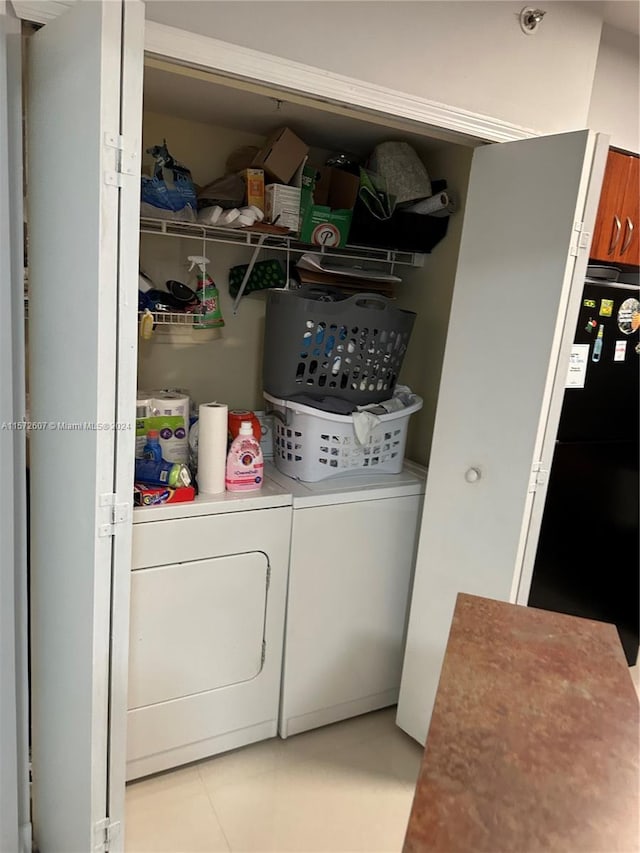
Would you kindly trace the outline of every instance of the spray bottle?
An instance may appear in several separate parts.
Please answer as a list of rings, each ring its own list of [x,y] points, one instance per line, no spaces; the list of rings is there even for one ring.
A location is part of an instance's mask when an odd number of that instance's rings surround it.
[[[196,289],[201,301],[200,312],[194,321],[193,329],[206,329],[219,328],[225,325],[220,309],[219,294],[214,282],[206,271],[206,266],[209,262],[208,258],[201,256],[188,256],[190,264],[189,271],[193,271],[194,267],[198,266]]]

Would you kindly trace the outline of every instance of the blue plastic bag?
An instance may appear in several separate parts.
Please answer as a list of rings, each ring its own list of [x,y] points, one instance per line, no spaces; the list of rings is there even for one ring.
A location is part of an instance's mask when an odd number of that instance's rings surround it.
[[[163,218],[177,218],[183,220],[196,220],[197,196],[189,169],[174,160],[167,148],[165,139],[162,146],[155,146],[146,151],[155,158],[154,173],[152,177],[141,176],[141,215]]]

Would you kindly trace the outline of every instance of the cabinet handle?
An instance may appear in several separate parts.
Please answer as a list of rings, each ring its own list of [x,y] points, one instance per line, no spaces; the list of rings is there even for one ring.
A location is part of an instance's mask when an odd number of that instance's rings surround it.
[[[621,231],[621,222],[618,216],[614,215],[615,232],[615,236],[612,235],[612,240],[609,247],[608,254],[613,254],[619,239]]]
[[[626,219],[627,231],[627,235],[622,246],[620,254],[623,255],[628,248],[631,242],[633,234],[634,229],[634,225],[631,219],[628,216]]]

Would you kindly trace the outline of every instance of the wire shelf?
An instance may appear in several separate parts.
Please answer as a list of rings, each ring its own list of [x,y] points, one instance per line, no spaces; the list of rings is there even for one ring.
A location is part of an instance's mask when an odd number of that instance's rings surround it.
[[[246,246],[254,249],[259,246],[266,249],[300,253],[312,252],[346,260],[356,260],[388,264],[392,266],[398,265],[420,267],[424,264],[424,254],[376,248],[349,245],[342,249],[321,247],[301,242],[293,237],[244,228],[226,228],[206,225],[196,222],[180,221],[141,217],[140,222],[140,231],[145,234],[160,235]]]
[[[199,318],[200,314],[177,312],[157,312],[151,311],[153,318],[154,326],[181,326],[190,329]],[[139,311],[138,318],[141,319],[145,312]]]

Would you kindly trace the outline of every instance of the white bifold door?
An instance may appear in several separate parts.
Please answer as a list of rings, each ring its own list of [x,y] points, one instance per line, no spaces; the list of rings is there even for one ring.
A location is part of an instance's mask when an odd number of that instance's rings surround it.
[[[0,491],[0,851],[31,851],[29,800],[28,759],[27,606],[26,513],[24,325],[23,294],[23,203],[21,63],[21,26],[9,8],[0,0],[0,305],[0,467],[4,483]]]
[[[35,842],[46,853],[122,849],[121,823],[124,799],[127,669],[136,368],[136,326],[139,194],[144,6],[135,0],[105,2],[80,2],[37,32],[28,43],[27,138],[30,306],[29,335],[30,391],[32,706],[33,814]]]
[[[397,720],[400,727],[421,742],[425,742],[457,593],[463,592],[526,605],[572,343],[604,169],[608,140],[587,131],[570,133],[478,148],[474,153],[429,466]]]

